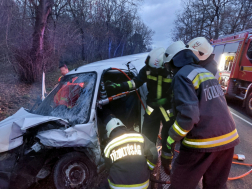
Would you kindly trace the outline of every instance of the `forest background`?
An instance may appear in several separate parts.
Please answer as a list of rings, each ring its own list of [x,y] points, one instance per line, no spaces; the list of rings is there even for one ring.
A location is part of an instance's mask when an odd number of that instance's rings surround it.
[[[41,76],[43,71],[46,72],[46,86],[48,92],[55,85],[60,74],[58,68],[59,64],[66,64],[72,69],[81,65],[100,60],[132,54],[150,51],[153,45],[152,38],[155,32],[144,23],[139,15],[139,11],[144,0],[0,0],[0,112],[0,120],[1,120],[15,113],[20,107],[31,108],[41,92]],[[174,41],[178,40],[182,40],[186,43],[191,39],[198,36],[205,36],[208,40],[212,39],[216,39],[220,36],[229,34],[247,29],[252,28],[252,0],[186,0],[181,2],[181,10],[177,12],[173,27],[167,27],[164,22],[164,29]]]

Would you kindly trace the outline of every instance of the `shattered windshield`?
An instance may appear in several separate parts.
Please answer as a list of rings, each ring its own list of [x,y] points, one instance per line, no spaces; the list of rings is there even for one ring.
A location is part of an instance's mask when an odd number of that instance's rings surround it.
[[[63,77],[58,85],[45,99],[36,110],[35,113],[46,116],[50,116],[59,117],[68,120],[70,124],[78,124],[85,123],[89,120],[90,108],[94,91],[96,79],[96,73],[84,73],[80,74],[68,75]]]

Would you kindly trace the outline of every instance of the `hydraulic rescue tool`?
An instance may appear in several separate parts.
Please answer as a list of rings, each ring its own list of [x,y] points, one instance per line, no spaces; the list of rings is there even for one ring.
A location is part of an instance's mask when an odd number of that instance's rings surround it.
[[[112,70],[117,70],[124,74],[130,81],[132,79],[124,72],[120,69],[116,68],[109,68],[105,70],[104,70],[101,77],[100,91],[100,95],[102,100],[101,99],[98,103],[99,106],[107,104],[112,101],[126,96],[132,92],[134,92],[135,91],[145,111],[145,107],[137,90],[136,88],[134,91],[129,91],[125,92],[112,96],[108,98],[107,95],[105,88],[104,81],[104,75],[107,71]]]
[[[98,101],[98,104],[103,106],[104,105],[109,104],[109,102],[122,98],[129,95],[131,93],[136,91],[134,90],[132,91],[128,91],[120,93],[104,99]]]
[[[240,160],[242,161],[245,160],[245,156],[241,154],[234,154],[233,157],[233,159]]]

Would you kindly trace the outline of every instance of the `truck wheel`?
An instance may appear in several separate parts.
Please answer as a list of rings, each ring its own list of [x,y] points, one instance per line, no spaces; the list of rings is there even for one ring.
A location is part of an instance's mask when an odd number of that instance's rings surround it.
[[[77,152],[72,152],[63,156],[56,164],[54,168],[53,175],[54,184],[56,188],[57,189],[73,189],[85,188],[85,186],[90,183],[88,181],[92,178],[93,178],[96,173],[96,167],[85,155],[85,154]]]
[[[248,115],[252,116],[252,93],[250,93],[248,97],[246,99],[246,111]]]

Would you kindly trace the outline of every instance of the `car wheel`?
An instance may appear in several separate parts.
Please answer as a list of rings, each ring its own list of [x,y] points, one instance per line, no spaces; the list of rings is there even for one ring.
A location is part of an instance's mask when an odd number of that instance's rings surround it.
[[[74,189],[82,188],[88,184],[90,179],[93,178],[96,173],[96,167],[85,155],[85,154],[77,152],[72,152],[65,155],[60,159],[59,159],[54,168],[53,175],[54,184],[57,189],[71,189],[76,188]]]
[[[246,111],[248,115],[252,116],[252,93],[250,93],[248,97],[246,99]]]

